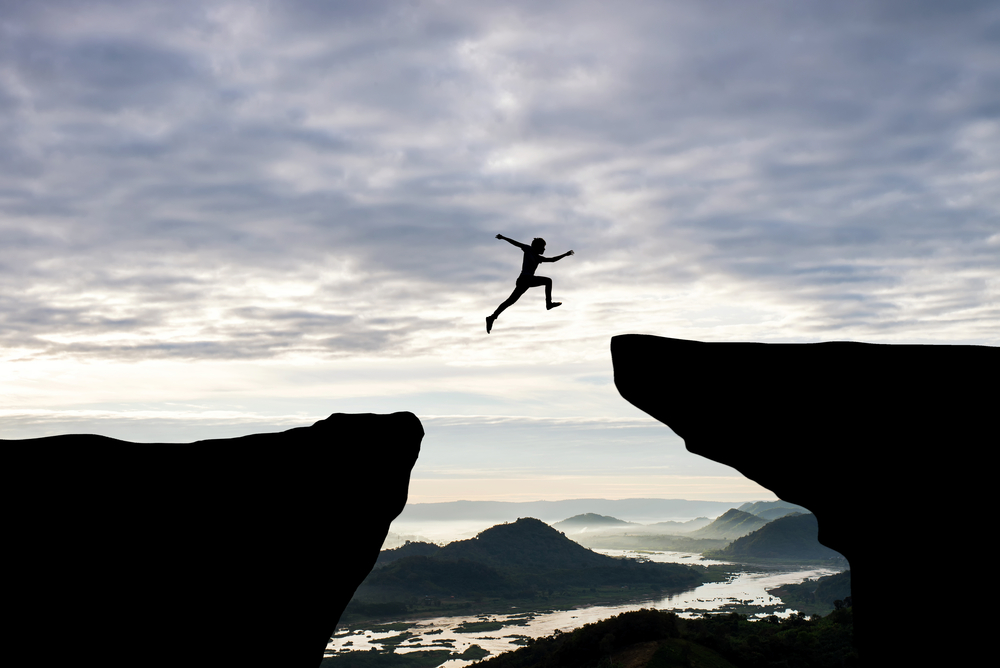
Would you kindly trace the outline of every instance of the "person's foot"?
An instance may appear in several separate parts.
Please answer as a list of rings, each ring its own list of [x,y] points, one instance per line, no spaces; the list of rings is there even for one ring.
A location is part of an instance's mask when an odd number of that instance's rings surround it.
[[[547,305],[547,310],[551,310],[551,309],[559,306],[563,303],[561,302],[551,302],[553,303]]]
[[[494,316],[486,316],[486,329],[487,333],[490,333],[494,322],[497,318]]]

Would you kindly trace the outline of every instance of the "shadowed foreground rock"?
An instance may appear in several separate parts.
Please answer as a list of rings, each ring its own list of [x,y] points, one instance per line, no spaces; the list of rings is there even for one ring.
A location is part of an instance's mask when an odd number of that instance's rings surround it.
[[[1000,349],[986,346],[889,345],[842,342],[804,344],[711,343],[638,335],[615,336],[611,343],[616,385],[622,397],[674,430],[692,452],[733,467],[787,501],[808,507],[818,518],[820,541],[850,560],[860,659],[867,665],[909,665],[899,659],[909,653],[922,658],[911,665],[926,665],[928,651],[952,652],[951,660],[974,647],[976,621],[962,614],[981,607],[980,593],[944,578],[952,564],[931,561],[914,551],[935,547],[928,541],[928,530],[953,527],[959,542],[972,538],[961,527],[972,530],[969,514],[981,511],[985,502],[985,465],[996,443],[997,379],[1000,374]],[[870,632],[875,616],[919,611],[932,615],[935,633],[919,638],[879,637]],[[941,642],[947,637],[964,639],[947,650]],[[938,599],[935,593],[947,591],[947,599]]]
[[[136,444],[94,435],[71,435],[3,441],[9,524],[5,537],[8,583],[5,587],[7,649],[21,655],[18,665],[42,665],[80,662],[103,666],[207,666],[316,667],[321,661],[326,641],[357,586],[371,570],[389,526],[405,505],[410,472],[418,454],[424,430],[411,412],[386,415],[338,413],[313,425],[283,432],[181,444]]]

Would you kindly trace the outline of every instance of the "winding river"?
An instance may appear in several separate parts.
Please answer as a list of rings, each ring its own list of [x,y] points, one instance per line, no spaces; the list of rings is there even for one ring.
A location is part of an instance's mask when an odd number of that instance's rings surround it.
[[[770,595],[766,590],[836,573],[834,569],[786,570],[756,570],[748,568],[726,582],[707,583],[689,591],[660,598],[618,605],[593,606],[564,611],[553,611],[526,613],[513,608],[507,614],[426,618],[415,622],[406,630],[413,635],[399,642],[400,630],[375,630],[358,627],[338,631],[328,646],[328,654],[386,648],[387,644],[396,645],[396,653],[444,648],[459,654],[475,644],[493,655],[517,648],[525,637],[536,638],[550,635],[557,631],[565,632],[628,611],[646,608],[673,610],[681,616],[691,617],[738,604],[760,609],[759,617],[774,614],[785,617],[798,611],[782,605],[780,599]],[[654,561],[692,564],[722,563],[701,560],[699,555],[672,552],[636,553],[619,550],[594,550],[612,556],[640,556]],[[484,621],[496,622],[490,631],[463,632],[462,624]],[[444,668],[458,668],[472,662],[454,659],[441,664]]]

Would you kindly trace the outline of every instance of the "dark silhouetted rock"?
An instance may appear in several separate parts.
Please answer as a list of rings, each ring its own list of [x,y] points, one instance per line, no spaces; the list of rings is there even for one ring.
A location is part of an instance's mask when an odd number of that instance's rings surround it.
[[[879,645],[873,631],[875,615],[924,609],[941,628],[932,638],[975,635],[962,611],[975,610],[982,605],[978,593],[928,579],[944,564],[933,567],[907,553],[909,540],[919,543],[928,514],[903,512],[893,517],[887,535],[884,515],[871,512],[917,496],[955,494],[984,496],[986,485],[981,450],[997,442],[993,423],[996,413],[1000,349],[986,346],[891,345],[840,342],[805,344],[711,343],[639,335],[614,336],[611,343],[616,385],[623,398],[673,429],[692,452],[733,467],[787,501],[809,508],[818,518],[820,542],[844,555],[851,564],[861,660],[870,665],[907,664],[904,655],[918,652],[924,664],[935,640],[922,637],[919,648],[887,638]],[[950,592],[947,607],[927,608],[929,596],[940,588]],[[956,655],[948,663],[963,663]],[[887,651],[898,653],[890,662]]]
[[[5,537],[8,581],[4,596],[8,619],[5,636],[19,665],[40,665],[68,661],[107,666],[207,666],[316,667],[321,662],[324,648],[353,592],[371,570],[389,526],[406,502],[410,471],[418,454],[424,430],[411,412],[386,415],[338,413],[313,425],[283,432],[181,444],[137,444],[94,435],[71,435],[4,441],[8,528]]]

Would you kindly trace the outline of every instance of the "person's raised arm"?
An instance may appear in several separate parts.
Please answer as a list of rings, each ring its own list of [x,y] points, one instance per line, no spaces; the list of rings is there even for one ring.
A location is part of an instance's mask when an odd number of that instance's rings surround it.
[[[547,262],[555,262],[565,257],[570,256],[575,254],[573,250],[570,250],[563,254],[550,258],[546,258],[542,257],[540,261]]]
[[[523,244],[512,239],[506,237],[501,234],[497,234],[496,237],[497,239],[504,240],[513,245],[525,251],[530,249],[530,246]]]

